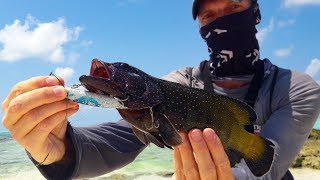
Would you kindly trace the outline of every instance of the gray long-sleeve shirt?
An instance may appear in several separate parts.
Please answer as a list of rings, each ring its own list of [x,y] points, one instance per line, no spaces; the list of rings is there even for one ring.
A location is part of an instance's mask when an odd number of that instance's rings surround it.
[[[320,112],[320,86],[306,74],[279,68],[279,71],[273,93],[272,102],[270,102],[270,95],[271,83],[274,75],[273,71],[266,77],[258,94],[254,108],[257,114],[258,118],[255,124],[262,126],[260,135],[271,140],[276,144],[275,153],[275,158],[271,170],[259,179],[281,179],[288,169],[290,165],[299,152],[307,138]],[[133,161],[135,158],[145,147],[134,135],[128,123],[122,120],[117,123],[108,123],[86,128],[80,128],[68,126],[67,133],[75,148],[76,155],[73,163],[63,164],[58,163],[46,166],[37,166],[41,173],[48,179],[63,179],[92,177],[101,175],[107,173],[124,166]],[[196,88],[204,88],[204,83],[199,68],[184,68],[173,72],[163,78],[164,79]],[[228,89],[215,86],[215,92],[224,95],[243,100],[248,90],[248,86],[243,87],[236,89]],[[256,179],[243,161],[231,169],[235,179]]]

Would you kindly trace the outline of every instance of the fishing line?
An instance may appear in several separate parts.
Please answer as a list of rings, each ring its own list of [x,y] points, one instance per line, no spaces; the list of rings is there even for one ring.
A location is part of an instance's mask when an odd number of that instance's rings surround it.
[[[151,130],[156,126],[154,122],[154,119],[152,107],[149,108],[149,109],[151,117],[151,121],[152,121],[151,127],[147,127],[146,126],[147,130]]]
[[[50,154],[54,146],[58,146],[57,145],[55,142],[55,141],[52,140],[52,142],[53,144],[48,153],[42,162],[41,162],[35,165],[37,166],[44,165],[42,164],[46,161]],[[53,76],[54,77],[58,80],[60,85],[63,85],[61,86],[65,87],[64,85],[56,75],[52,72],[50,72],[49,76]],[[68,100],[66,103],[66,113],[64,121],[65,120],[66,120],[68,116],[67,117],[68,113],[67,115],[68,111],[67,109],[68,107]],[[57,135],[59,136],[59,135],[64,124],[62,124],[59,130]],[[48,135],[48,139],[50,139],[49,137]],[[50,136],[50,133],[49,134]]]

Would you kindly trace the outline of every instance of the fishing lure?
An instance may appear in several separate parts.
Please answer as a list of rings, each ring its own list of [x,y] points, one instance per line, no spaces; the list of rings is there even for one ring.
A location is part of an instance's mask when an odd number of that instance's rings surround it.
[[[67,92],[67,99],[77,102],[81,104],[97,107],[110,108],[126,109],[123,103],[118,99],[117,98],[101,94],[99,94],[87,91],[79,88],[81,85],[82,84],[78,85],[74,85],[66,88]]]

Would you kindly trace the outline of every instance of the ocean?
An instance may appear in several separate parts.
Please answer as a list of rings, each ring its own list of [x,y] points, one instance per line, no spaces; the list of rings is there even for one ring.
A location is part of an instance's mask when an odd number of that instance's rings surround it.
[[[102,180],[106,179],[107,180],[115,180],[119,179],[123,180],[142,179],[151,179],[156,180],[169,179],[173,173],[172,150],[168,149],[162,149],[157,147],[152,144],[148,147],[138,156],[134,162],[127,166],[119,170],[113,172],[93,179]],[[7,179],[14,179],[18,180],[22,179],[26,180],[30,179],[35,180],[43,180],[45,179],[40,173],[37,169],[32,163],[27,156],[24,149],[11,138],[9,133],[5,132],[0,132],[0,180]]]
[[[104,179],[108,180],[119,179],[123,180],[142,179],[151,179],[156,180],[169,179],[169,178],[173,172],[172,151],[169,149],[162,149],[157,147],[153,145],[150,145],[138,156],[134,162],[127,166],[121,169],[97,178],[92,178],[95,179],[104,180]],[[19,180],[22,179],[43,180],[45,179],[31,162],[27,156],[24,149],[13,140],[8,132],[0,132],[0,180],[5,179],[15,179]],[[315,125],[315,129],[320,129],[320,117]]]
[[[318,119],[315,124],[314,127],[316,129],[320,130],[320,117],[318,117]]]

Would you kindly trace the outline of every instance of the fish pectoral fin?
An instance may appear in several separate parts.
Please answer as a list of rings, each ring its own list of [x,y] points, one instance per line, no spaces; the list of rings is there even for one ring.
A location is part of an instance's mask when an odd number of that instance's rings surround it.
[[[157,139],[159,139],[162,139],[159,137],[157,138],[153,135],[147,132],[145,132],[141,131],[133,126],[132,125],[132,129],[134,133],[141,142],[146,145],[150,144],[150,142],[151,142],[158,146],[159,147],[164,148],[165,145],[164,142],[162,142]]]
[[[165,114],[161,114],[157,117],[160,117],[156,120],[158,120],[159,125],[158,129],[161,137],[165,143],[167,145],[173,147],[178,145],[182,143],[182,139],[178,132],[174,127]]]

